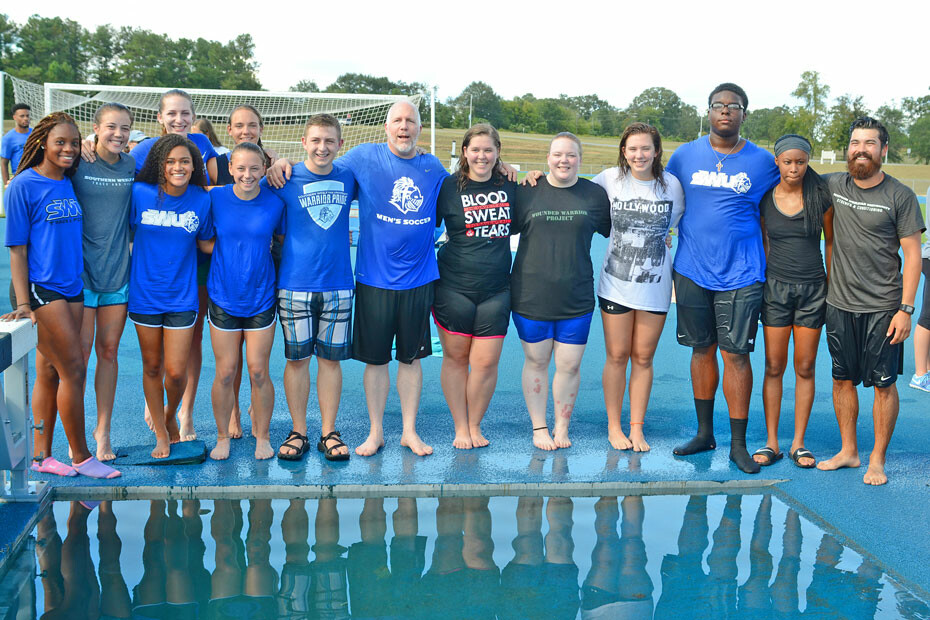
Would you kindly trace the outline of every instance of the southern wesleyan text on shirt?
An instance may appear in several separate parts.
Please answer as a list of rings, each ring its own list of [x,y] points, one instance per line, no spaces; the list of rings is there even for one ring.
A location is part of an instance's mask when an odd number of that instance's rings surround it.
[[[508,193],[502,190],[472,194],[465,194],[460,197],[462,203],[465,221],[466,236],[492,239],[510,236],[511,212]]]

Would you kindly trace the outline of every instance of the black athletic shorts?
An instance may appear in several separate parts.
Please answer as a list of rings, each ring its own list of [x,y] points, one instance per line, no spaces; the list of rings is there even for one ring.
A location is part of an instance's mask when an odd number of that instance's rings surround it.
[[[922,272],[924,276],[924,282],[923,297],[921,309],[917,324],[926,329],[930,330],[930,258],[922,258]]]
[[[702,348],[717,344],[722,351],[735,354],[748,354],[754,350],[763,293],[763,283],[757,282],[738,289],[727,291],[715,291],[704,288],[677,272],[673,272],[677,312],[677,339],[680,344],[694,348]]]
[[[634,310],[633,308],[611,301],[600,296],[598,296],[598,305],[601,311],[607,314],[616,315],[622,315]],[[655,315],[662,316],[667,315],[667,312],[655,311],[648,310],[645,311]]]
[[[353,358],[367,364],[381,365],[391,361],[392,344],[396,344],[395,360],[409,364],[432,353],[429,321],[433,298],[434,284],[430,283],[412,289],[400,290],[382,289],[357,282],[355,297],[355,314],[353,328]]]
[[[275,324],[276,318],[276,308],[274,304],[264,311],[249,317],[240,317],[231,315],[211,300],[208,300],[207,320],[217,330],[234,332],[243,331],[257,331],[269,328]]]
[[[828,347],[832,358],[832,375],[835,380],[850,381],[855,385],[862,383],[864,387],[888,387],[896,382],[898,375],[902,373],[904,349],[902,342],[891,346],[890,339],[886,334],[890,323],[897,310],[863,313],[850,312],[828,305],[826,311],[826,334]]]
[[[477,338],[504,338],[510,323],[510,290],[506,289],[495,293],[477,292],[465,293],[437,284],[434,291],[433,316],[438,327],[447,333]]]
[[[197,320],[198,311],[187,311],[185,312],[172,312],[156,314],[145,314],[130,312],[128,314],[130,321],[137,325],[147,327],[151,327],[169,329],[188,329],[193,328]]]
[[[789,283],[770,278],[765,281],[761,317],[762,325],[770,327],[784,327],[797,326],[815,329],[820,329],[825,321],[827,285],[826,279],[800,283]]]
[[[29,302],[31,310],[34,311],[43,306],[53,301],[60,300],[64,300],[70,303],[83,303],[84,297],[83,290],[77,295],[70,297],[66,296],[35,283],[29,283]]]

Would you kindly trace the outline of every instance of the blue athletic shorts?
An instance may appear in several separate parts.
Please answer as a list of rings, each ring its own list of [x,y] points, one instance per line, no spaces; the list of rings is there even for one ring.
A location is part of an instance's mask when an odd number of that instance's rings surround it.
[[[593,314],[593,311],[575,318],[551,321],[542,321],[530,319],[513,312],[512,318],[520,339],[528,343],[537,343],[549,339],[565,344],[573,344],[584,345],[587,341]]]
[[[90,308],[95,308],[114,305],[128,304],[128,283],[116,291],[110,292],[99,292],[84,288],[84,306]]]

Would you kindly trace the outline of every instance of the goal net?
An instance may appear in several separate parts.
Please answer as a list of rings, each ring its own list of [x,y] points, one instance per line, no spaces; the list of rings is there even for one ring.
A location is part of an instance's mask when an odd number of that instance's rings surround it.
[[[197,117],[210,119],[220,141],[229,148],[235,146],[226,131],[229,113],[240,104],[250,104],[261,113],[264,125],[262,143],[280,156],[295,159],[304,159],[301,140],[305,123],[310,115],[329,112],[341,121],[344,142],[342,153],[361,143],[380,142],[385,138],[383,127],[388,109],[397,101],[409,101],[418,107],[422,96],[248,91],[232,91],[205,89],[184,89],[192,98]],[[30,104],[35,120],[51,112],[64,111],[76,119],[83,136],[91,134],[94,112],[105,102],[119,102],[132,109],[135,120],[132,128],[142,130],[148,137],[160,137],[163,131],[156,121],[160,96],[169,88],[91,85],[87,84],[36,84],[10,76],[13,85],[15,101]]]

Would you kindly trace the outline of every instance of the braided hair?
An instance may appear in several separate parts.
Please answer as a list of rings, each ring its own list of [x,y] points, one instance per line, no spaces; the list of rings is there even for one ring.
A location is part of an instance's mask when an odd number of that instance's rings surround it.
[[[75,127],[80,140],[80,131],[74,119],[65,112],[53,112],[39,121],[39,122],[27,138],[21,158],[16,173],[17,174],[41,164],[44,160],[45,154],[44,146],[52,129],[56,126],[62,124],[69,124]],[[81,158],[76,156],[70,167],[64,171],[65,176],[70,177],[75,174]]]
[[[178,146],[182,146],[188,149],[193,163],[193,169],[189,184],[201,187],[208,185],[202,156],[197,146],[185,136],[177,134],[168,134],[158,139],[150,151],[142,168],[136,177],[136,181],[147,183],[163,188],[167,181],[165,171],[165,163],[171,151]]]

